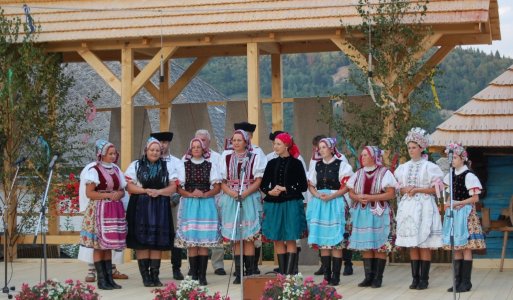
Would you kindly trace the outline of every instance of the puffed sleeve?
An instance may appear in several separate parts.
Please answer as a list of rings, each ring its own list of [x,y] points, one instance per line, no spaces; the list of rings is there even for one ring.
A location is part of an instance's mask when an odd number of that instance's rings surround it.
[[[141,186],[137,179],[137,169],[138,161],[136,160],[137,161],[133,161],[128,167],[124,174],[127,182],[130,182],[138,186]]]
[[[86,169],[83,175],[86,184],[94,183],[95,185],[99,185],[100,183],[99,176],[97,171],[94,167],[90,167],[87,171]]]
[[[466,174],[465,179],[465,185],[471,196],[478,194],[480,194],[482,189],[482,186],[477,176],[473,173],[468,173]]]
[[[79,191],[79,208],[82,213],[83,210],[84,212],[87,207],[89,200],[89,199],[86,194],[86,174],[89,170],[91,168],[97,163],[93,162],[89,164],[81,171],[79,178],[80,178]]]
[[[182,163],[176,168],[177,178],[178,180],[180,185],[183,187],[185,184],[186,177],[185,170],[185,165],[186,164]]]
[[[298,158],[300,161],[305,171],[306,174],[308,171],[306,167],[306,164],[303,157],[300,155],[299,154]]]
[[[120,188],[124,189],[126,187],[127,183],[125,176],[121,170],[122,169],[118,167],[120,166],[115,165],[115,167],[116,167],[118,171],[118,175],[120,180]]]
[[[168,162],[167,160],[166,163],[167,169],[168,171],[169,181],[174,181],[178,180],[178,169],[183,163],[181,160],[171,155],[170,154]]]
[[[386,188],[390,188],[391,187],[395,189],[398,183],[396,179],[390,170],[386,170],[385,174],[382,181],[382,188],[383,192]]]
[[[439,166],[431,162],[428,162],[427,169],[429,183],[433,186],[437,185],[444,177],[444,173],[443,172]]]
[[[311,185],[316,186],[317,184],[317,180],[316,165],[318,161],[312,161],[310,165],[310,169],[308,173],[307,179],[310,183]]]
[[[341,187],[343,188],[354,173],[351,166],[343,161],[340,163],[339,174],[339,182],[341,183]]]
[[[350,189],[354,189],[355,182],[357,177],[357,173],[354,173],[349,179],[346,184],[346,186]]]
[[[210,173],[210,183],[212,184],[221,183],[222,179],[221,174],[220,176],[219,168],[217,163],[212,162]]]
[[[223,151],[222,155],[220,157],[220,161],[218,162],[219,168],[219,172],[221,179],[228,179],[227,176],[227,171],[226,160],[227,156],[232,152],[227,151]]]
[[[404,181],[403,183],[404,173],[406,169],[406,163],[404,164],[400,164],[396,170],[395,169],[394,175],[396,180],[399,184],[402,188],[403,187],[407,184]]]
[[[267,160],[265,156],[261,150],[259,151],[263,154],[258,154],[258,152],[256,152],[256,155],[254,163],[253,172],[253,177],[256,178],[262,178],[264,174],[267,163]]]
[[[339,158],[338,159],[347,164],[349,164],[349,163],[345,155],[341,153],[341,157]]]

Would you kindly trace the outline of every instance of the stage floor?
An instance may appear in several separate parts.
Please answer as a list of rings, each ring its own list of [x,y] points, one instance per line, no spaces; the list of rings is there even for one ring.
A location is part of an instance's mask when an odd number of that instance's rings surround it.
[[[337,287],[338,292],[342,294],[344,299],[409,299],[422,298],[422,300],[435,299],[452,299],[452,294],[445,291],[451,284],[451,270],[449,264],[434,264],[431,268],[429,289],[421,291],[407,289],[411,281],[410,264],[393,264],[386,267],[382,288],[377,289],[369,288],[360,288],[356,286],[363,278],[363,271],[362,266],[357,264],[354,268],[355,273],[351,276],[342,276],[341,285]],[[479,269],[475,268],[472,275],[473,288],[470,292],[462,293],[459,299],[485,299],[490,300],[513,299],[513,269],[505,269],[502,273],[497,269]],[[119,280],[116,282],[124,287],[120,290],[110,291],[99,291],[103,299],[153,299],[152,288],[143,287],[136,260],[118,267],[121,271],[129,276],[129,280]],[[49,259],[48,264],[48,279],[64,280],[69,278],[83,280],[86,274],[87,268],[86,264],[77,260],[57,259]],[[34,284],[40,281],[43,275],[40,260],[32,259],[20,259],[12,264],[13,274],[10,286],[14,285],[18,291],[23,282]],[[214,274],[210,264],[207,273],[208,287],[210,291],[221,291],[223,295],[227,289],[228,276],[219,276]],[[172,281],[170,261],[162,261],[160,281],[164,282]],[[230,285],[229,296],[233,299],[240,299],[240,286]],[[300,266],[300,270],[306,277],[312,274],[319,266]],[[270,271],[275,267],[269,262],[265,262],[260,268],[263,273]],[[4,286],[4,266],[3,261],[0,265],[1,286]],[[188,263],[184,260],[181,272],[186,273],[188,269]],[[225,261],[226,271],[230,269],[231,261]],[[315,281],[320,281],[323,276],[315,276]],[[9,277],[11,274],[11,266],[9,263],[8,268]],[[6,295],[1,295],[4,299],[7,299]]]

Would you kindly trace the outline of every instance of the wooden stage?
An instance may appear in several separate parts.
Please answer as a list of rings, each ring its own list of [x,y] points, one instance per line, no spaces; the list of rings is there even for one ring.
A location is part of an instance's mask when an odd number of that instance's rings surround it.
[[[357,283],[363,279],[363,268],[357,261],[354,268],[355,274],[351,276],[342,276],[341,285],[337,287],[338,292],[342,294],[344,299],[409,299],[422,298],[422,300],[435,299],[452,299],[452,294],[445,291],[451,284],[451,270],[449,264],[434,264],[431,268],[429,289],[421,291],[407,289],[411,281],[409,264],[394,264],[388,265],[385,271],[382,288],[378,289],[357,287]],[[487,299],[492,300],[513,299],[513,268],[506,269],[501,273],[498,269],[482,268],[474,268],[472,280],[473,287],[471,292],[461,294],[459,299]],[[118,284],[123,286],[122,290],[108,291],[99,291],[103,299],[153,299],[152,288],[143,287],[136,261],[119,265],[119,269],[130,277],[128,280],[117,280]],[[48,264],[48,278],[64,280],[69,278],[83,280],[86,274],[87,267],[85,263],[72,259],[49,259]],[[20,259],[12,264],[14,272],[10,286],[14,284],[18,291],[23,281],[32,284],[40,282],[42,266],[41,261],[37,259]],[[210,291],[220,291],[225,294],[229,276],[216,276],[210,266],[207,272],[208,287]],[[161,281],[165,283],[172,280],[170,261],[162,261],[161,276]],[[230,285],[229,296],[233,299],[240,299],[240,286]],[[319,266],[300,266],[300,271],[306,276],[313,274]],[[263,273],[270,271],[274,268],[271,262],[265,262],[260,268]],[[0,265],[0,275],[2,287],[4,283],[3,273],[4,266],[2,261]],[[186,273],[188,269],[188,263],[184,260],[181,272]],[[231,261],[224,261],[227,272],[231,265]],[[323,276],[315,276],[315,281],[320,281]],[[8,268],[9,276],[11,273],[11,267],[9,263]],[[0,295],[6,299],[6,295]]]

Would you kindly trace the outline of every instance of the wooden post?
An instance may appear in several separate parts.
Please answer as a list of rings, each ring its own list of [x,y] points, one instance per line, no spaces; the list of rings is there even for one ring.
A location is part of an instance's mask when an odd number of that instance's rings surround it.
[[[259,49],[257,43],[252,42],[247,44],[247,68],[248,104],[248,122],[250,123],[257,124],[256,129],[251,140],[252,144],[259,145],[259,131],[262,124],[259,124],[260,116],[260,95],[259,72]]]
[[[284,126],[283,121],[283,93],[282,86],[283,80],[282,73],[281,54],[272,54],[271,57],[272,79],[272,131],[283,130]],[[278,99],[281,102],[277,102]]]
[[[161,105],[168,104],[169,84],[169,68],[170,60],[166,60],[164,64],[164,78],[163,82],[160,82],[159,89],[160,92],[158,101]],[[160,111],[160,130],[161,132],[170,130],[170,122],[171,106],[167,107],[161,107],[159,111]]]

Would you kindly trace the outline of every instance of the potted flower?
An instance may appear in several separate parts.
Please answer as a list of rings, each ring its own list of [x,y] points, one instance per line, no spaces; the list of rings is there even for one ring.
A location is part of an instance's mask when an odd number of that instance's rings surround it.
[[[289,275],[285,276],[278,274],[276,278],[267,282],[260,300],[276,300],[280,299],[297,300],[305,300],[314,299],[323,300],[342,299],[341,295],[337,293],[335,288],[327,285],[329,284],[325,281],[319,284],[316,284],[311,276],[304,279],[301,273],[294,275]]]
[[[47,280],[46,282],[42,282],[31,287],[26,283],[22,284],[20,293],[15,296],[15,299],[20,300],[47,299],[64,300],[95,300],[100,299],[99,294],[95,292],[95,287],[91,285],[83,283],[78,280],[75,282],[70,278],[63,283],[55,280]]]
[[[213,295],[208,295],[209,292],[207,288],[200,286],[198,281],[193,280],[188,276],[177,286],[174,282],[167,283],[164,287],[160,289],[155,289],[151,292],[155,294],[155,300],[187,300],[191,299],[200,300],[229,300],[229,297],[222,297],[218,291]]]

